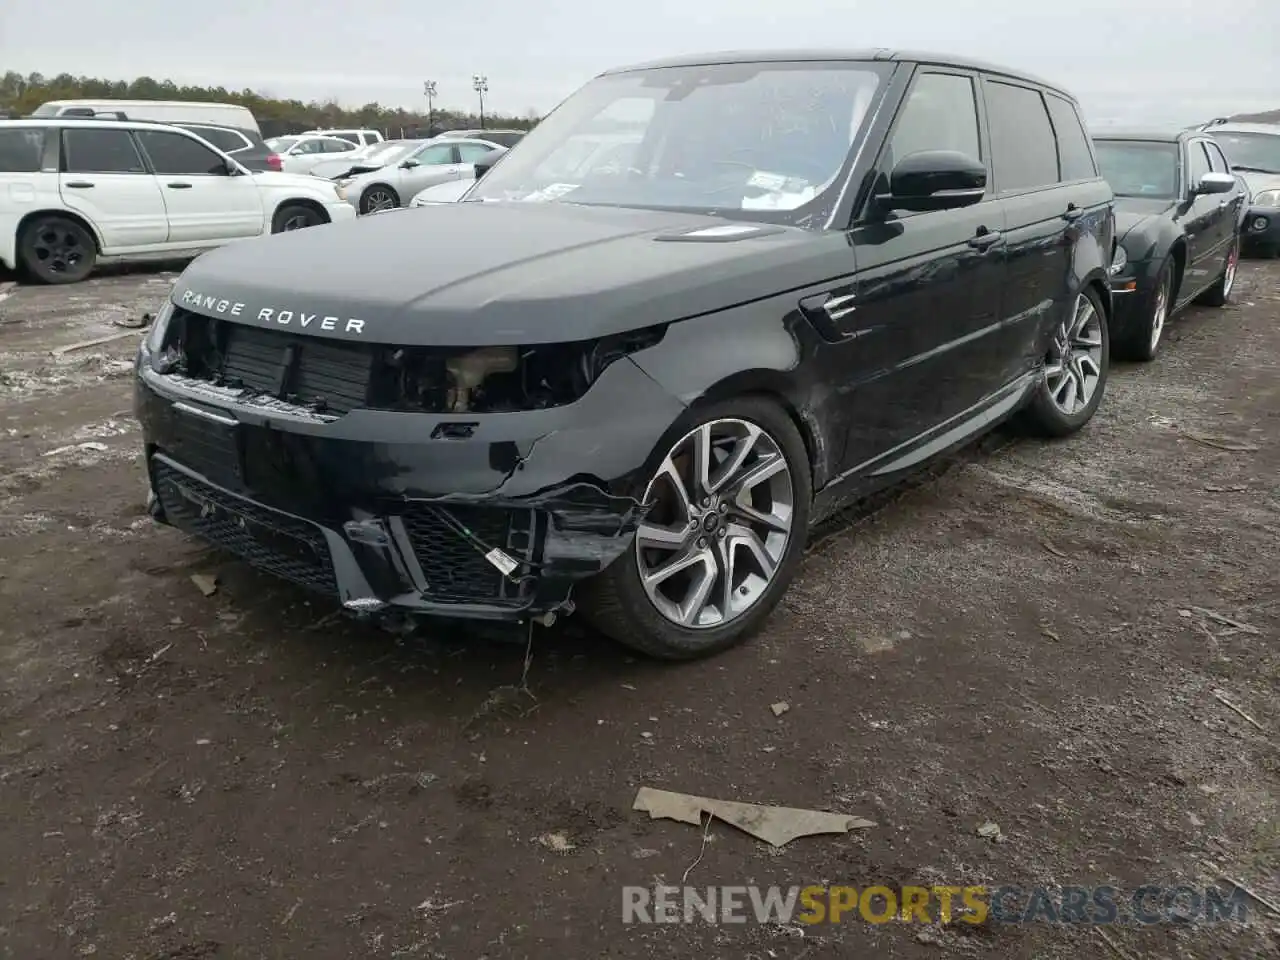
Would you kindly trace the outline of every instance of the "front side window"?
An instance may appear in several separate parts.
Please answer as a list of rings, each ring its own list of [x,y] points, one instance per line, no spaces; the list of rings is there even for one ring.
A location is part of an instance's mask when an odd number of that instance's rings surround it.
[[[1217,144],[1211,141],[1201,141],[1209,157],[1211,167],[1214,172],[1225,173],[1230,173],[1231,169],[1225,157]]]
[[[894,165],[910,154],[927,151],[957,151],[977,160],[982,160],[979,133],[979,126],[973,80],[967,76],[939,73],[925,73],[917,78],[902,108],[889,142],[887,163],[881,163],[885,173],[889,173]]]
[[[223,158],[195,140],[178,134],[164,131],[143,130],[138,132],[138,139],[151,161],[156,173],[162,175],[194,176],[199,175],[227,175],[226,165]]]
[[[1187,145],[1188,157],[1188,187],[1194,189],[1205,175],[1211,172],[1212,168],[1204,148],[1199,142],[1192,142]]]
[[[62,170],[69,173],[126,173],[141,174],[147,172],[128,130],[117,129],[67,128],[62,131]]]
[[[447,144],[433,144],[420,149],[412,158],[422,165],[433,165],[450,164],[456,162],[454,158],[454,147]]]
[[[1056,139],[1042,95],[1038,90],[988,79],[985,85],[986,102],[992,148],[992,164],[999,188],[1003,192],[1014,192],[1050,186],[1060,181]]]
[[[477,183],[466,201],[500,200],[571,203],[689,211],[821,228],[836,204],[853,152],[850,148],[864,136],[866,120],[894,64],[874,62],[826,62],[739,63],[656,68],[603,76],[587,83],[523,138],[517,147]],[[603,146],[622,141],[637,145],[626,165],[583,164],[585,140]]]
[[[1097,140],[1095,144],[1098,162],[1102,175],[1110,185],[1114,194],[1121,197],[1162,199],[1171,200],[1177,198],[1178,170],[1178,144],[1166,142],[1126,140]]]
[[[324,153],[347,153],[353,151],[356,145],[352,141],[339,138],[333,138],[321,142]]]
[[[1280,174],[1280,134],[1223,132],[1215,132],[1211,135],[1222,149],[1233,168],[1248,172],[1259,172]]]
[[[23,127],[19,128],[0,129],[0,173],[30,173],[39,172],[42,168],[42,157],[46,133],[45,128]]]

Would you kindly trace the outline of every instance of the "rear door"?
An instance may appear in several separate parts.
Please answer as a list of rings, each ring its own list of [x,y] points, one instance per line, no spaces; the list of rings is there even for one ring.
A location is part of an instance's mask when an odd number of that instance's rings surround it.
[[[84,217],[97,230],[105,255],[120,250],[164,244],[168,233],[165,205],[157,180],[147,168],[129,131],[121,128],[68,127],[61,130],[61,157],[59,177],[59,194],[66,207]]]
[[[1075,202],[1076,191],[1064,185],[1064,173],[1060,167],[1058,143],[1045,94],[1036,87],[987,76],[983,83],[992,144],[995,183],[1005,208],[1008,270],[999,335],[991,342],[999,353],[1004,379],[1010,380],[1038,364],[1046,333],[1068,317],[1074,308],[1073,239],[1071,233],[1074,222],[1089,212]],[[1086,141],[1082,147],[1088,160],[1088,170],[1066,170],[1071,179],[1096,178],[1091,151]]]
[[[166,210],[168,242],[175,245],[197,244],[256,236],[263,233],[265,218],[258,186],[252,175],[229,175],[224,158],[193,138],[176,132],[161,130],[138,130],[137,137],[157,177]]]
[[[57,130],[44,127],[0,125],[0,262],[16,266],[17,224],[27,212],[59,204],[59,176],[56,169],[56,144]]]

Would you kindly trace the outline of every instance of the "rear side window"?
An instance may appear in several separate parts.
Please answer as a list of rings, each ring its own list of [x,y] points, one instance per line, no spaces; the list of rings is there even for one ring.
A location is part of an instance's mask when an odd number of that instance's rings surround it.
[[[131,136],[125,129],[111,129],[69,128],[62,131],[62,168],[64,172],[79,173],[146,173],[145,168]]]
[[[1045,99],[1056,136],[1060,163],[1060,178],[1065,182],[1092,178],[1098,176],[1096,165],[1087,138],[1075,107],[1068,101],[1052,94],[1046,94]]]
[[[45,131],[42,127],[0,130],[0,173],[32,173],[41,171]]]
[[[250,145],[244,136],[235,131],[218,128],[192,126],[188,128],[194,133],[221,150],[228,153],[244,149]]]
[[[493,152],[492,148],[480,144],[468,143],[458,144],[458,152],[462,163],[468,163],[475,162]]]
[[[226,175],[226,167],[222,158],[195,140],[180,134],[163,131],[144,130],[138,133],[139,140],[151,160],[157,175]]]
[[[973,82],[968,76],[940,73],[926,73],[918,76],[901,111],[889,144],[889,168],[910,154],[923,151],[940,150],[958,151],[976,160],[981,160],[978,118]]]
[[[1040,91],[997,81],[988,80],[985,84],[986,99],[992,148],[992,163],[999,188],[1003,192],[1034,189],[1055,184],[1059,181],[1057,147],[1051,122]]]

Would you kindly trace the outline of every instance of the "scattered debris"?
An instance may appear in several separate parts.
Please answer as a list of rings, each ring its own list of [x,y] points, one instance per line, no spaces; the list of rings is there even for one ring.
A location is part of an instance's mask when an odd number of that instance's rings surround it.
[[[1221,690],[1216,689],[1211,692],[1212,696],[1229,709],[1245,720],[1257,729],[1265,733],[1266,729],[1257,721],[1239,707],[1229,700]]]
[[[1042,540],[1041,544],[1044,549],[1055,556],[1065,559],[1069,559],[1069,555],[1051,542],[1047,540]]]
[[[1000,827],[996,822],[986,822],[979,826],[976,831],[977,835],[986,839],[990,839],[994,842],[1001,842],[1005,839]]]
[[[209,745],[213,742],[209,739],[205,738],[200,738],[195,741],[196,745],[204,746],[205,745]]]
[[[106,336],[79,342],[57,348],[51,351],[51,355],[59,358],[68,353],[102,345],[136,335],[140,330],[129,330]]]
[[[535,842],[556,853],[567,853],[576,849],[576,845],[570,841],[565,833],[557,831],[540,835]]]
[[[46,457],[51,457],[78,450],[97,452],[104,452],[109,449],[106,444],[96,441],[89,441],[80,443],[62,446],[46,452],[42,455]]]
[[[1094,930],[1103,940],[1114,953],[1123,960],[1135,960],[1128,952],[1124,950],[1102,930],[1094,926]]]
[[[0,301],[5,300],[17,292],[17,284],[13,281],[0,283]]]
[[[289,924],[303,903],[303,898],[298,898],[286,913],[281,922],[282,926]]]
[[[840,833],[877,826],[873,821],[849,815],[797,808],[780,807],[714,799],[644,787],[640,787],[633,804],[633,810],[647,811],[653,819],[661,818],[701,826],[704,815],[717,818],[777,848],[799,837],[822,834]]]
[[[1210,861],[1202,861],[1203,865],[1222,880],[1241,891],[1277,916],[1280,916],[1280,905],[1257,893],[1239,881],[1229,876]]]
[[[1209,619],[1238,631],[1253,635],[1260,635],[1261,631],[1257,628],[1248,624],[1233,619],[1211,610],[1192,606],[1191,610]]]
[[[1248,486],[1244,484],[1237,484],[1226,486],[1207,484],[1202,488],[1208,492],[1222,493],[1233,492],[1243,492],[1248,490]]]
[[[1209,447],[1229,452],[1255,452],[1260,449],[1257,445],[1227,437],[1209,435],[1188,431],[1182,431],[1183,436],[1193,441]]]
[[[790,710],[790,704],[784,701],[783,701],[772,704],[770,708],[775,717],[779,717]]]
[[[118,327],[133,329],[144,329],[150,327],[154,319],[153,315],[148,312],[144,312],[138,319],[116,319],[111,321],[112,324]]]
[[[190,579],[197,587],[205,597],[211,597],[216,593],[218,584],[216,575],[197,574],[193,574]]]

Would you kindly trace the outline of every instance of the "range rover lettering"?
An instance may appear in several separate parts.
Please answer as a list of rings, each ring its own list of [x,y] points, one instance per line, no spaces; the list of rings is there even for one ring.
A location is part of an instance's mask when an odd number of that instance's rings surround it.
[[[655,657],[686,660],[729,648],[758,629],[797,573],[810,526],[1016,414],[1040,435],[1068,436],[1090,421],[1106,388],[1114,207],[1071,95],[1049,84],[993,66],[924,54],[803,52],[691,56],[606,72],[579,89],[478,180],[463,200],[209,252],[185,270],[139,351],[136,388],[155,519],[217,544],[264,570],[334,598],[355,614],[378,618],[438,617],[543,622],[576,609],[605,634]],[[581,149],[604,134],[611,150]]]

